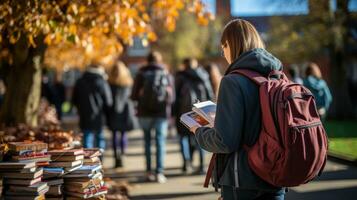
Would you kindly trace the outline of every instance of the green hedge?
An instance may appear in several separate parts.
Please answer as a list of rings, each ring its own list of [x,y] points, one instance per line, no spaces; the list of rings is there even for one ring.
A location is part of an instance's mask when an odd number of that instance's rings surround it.
[[[356,159],[357,161],[357,121],[328,121],[326,122],[325,123],[325,127],[330,140],[329,147],[330,152],[348,157],[352,159]]]

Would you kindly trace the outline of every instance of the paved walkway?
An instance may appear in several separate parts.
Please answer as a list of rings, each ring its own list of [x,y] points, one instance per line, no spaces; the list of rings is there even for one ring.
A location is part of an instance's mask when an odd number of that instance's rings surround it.
[[[212,187],[207,189],[202,187],[204,176],[200,175],[196,175],[184,176],[181,172],[181,159],[179,150],[179,146],[175,138],[169,136],[167,148],[167,156],[165,161],[166,169],[166,174],[168,178],[168,182],[164,184],[152,183],[146,183],[144,180],[145,161],[144,163],[142,132],[138,131],[129,134],[129,147],[124,161],[125,167],[121,170],[116,170],[110,169],[113,165],[112,152],[110,148],[105,152],[104,165],[107,169],[106,176],[121,180],[127,180],[132,186],[130,191],[131,199],[136,200],[190,200],[194,199],[207,200],[215,200],[219,197]],[[285,198],[288,200],[314,200],[318,199],[325,200],[350,200],[357,199],[357,168],[344,165],[329,161],[323,174],[318,180],[302,186],[291,189]],[[198,161],[198,155],[196,155],[195,160]],[[206,156],[208,162],[210,155]],[[109,135],[106,135],[109,141]]]

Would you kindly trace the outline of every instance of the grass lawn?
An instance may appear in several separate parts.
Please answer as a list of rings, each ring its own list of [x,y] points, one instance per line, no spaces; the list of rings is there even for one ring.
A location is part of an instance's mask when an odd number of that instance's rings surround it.
[[[337,154],[341,154],[344,156],[346,156],[357,160],[357,121],[328,121],[325,123],[325,127],[330,141],[329,148],[330,152]]]

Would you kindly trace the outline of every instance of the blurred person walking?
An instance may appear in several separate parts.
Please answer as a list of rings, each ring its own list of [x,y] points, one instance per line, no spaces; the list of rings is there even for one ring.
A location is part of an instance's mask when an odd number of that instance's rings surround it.
[[[123,62],[119,61],[110,69],[108,81],[110,86],[111,91],[113,100],[113,105],[109,110],[107,114],[107,120],[108,126],[112,133],[112,145],[114,153],[115,164],[115,168],[119,167],[123,167],[122,157],[125,153],[126,148],[128,143],[126,133],[128,131],[130,131],[138,127],[138,122],[135,113],[134,106],[130,98],[133,81],[129,70]]]
[[[181,152],[183,160],[183,166],[182,168],[183,172],[190,171],[192,164],[192,158],[194,150],[196,149],[199,151],[200,163],[198,173],[205,173],[204,166],[204,150],[199,147],[196,142],[194,138],[190,132],[180,121],[180,116],[184,113],[191,111],[192,105],[198,101],[203,101],[212,100],[214,97],[214,93],[212,89],[209,75],[203,68],[199,66],[197,60],[191,58],[187,58],[183,60],[184,70],[177,73],[175,77],[175,82],[176,96],[178,97],[175,102],[174,109],[176,120],[176,124],[178,133],[180,138],[180,142]]]
[[[299,84],[303,84],[303,80],[300,75],[299,72],[298,68],[294,66],[290,66],[288,70],[290,77],[292,81]]]
[[[138,102],[138,111],[139,121],[144,133],[145,149],[147,180],[151,182],[155,180],[160,183],[164,183],[167,180],[164,174],[164,162],[166,151],[166,137],[168,129],[168,119],[171,115],[171,107],[175,97],[174,92],[174,87],[172,78],[162,62],[162,55],[156,51],[152,51],[147,57],[147,64],[140,69],[135,79],[131,98]],[[155,129],[156,153],[156,177],[152,171],[151,158],[151,130]]]
[[[318,111],[323,121],[326,117],[328,111],[332,101],[332,96],[330,92],[329,88],[326,82],[323,80],[321,72],[319,66],[315,63],[310,62],[312,63],[309,63],[305,71],[305,76],[306,76],[303,82],[304,86],[308,88],[313,94],[315,97]]]
[[[112,96],[111,91],[109,85],[106,80],[106,75],[104,70],[100,65],[91,64],[84,73],[77,81],[74,88],[73,92],[72,101],[73,105],[77,108],[79,116],[80,127],[83,133],[83,147],[88,148],[98,147],[104,149],[105,149],[105,141],[103,132],[104,120],[105,114],[112,105]]]
[[[215,63],[210,63],[206,65],[205,64],[204,68],[208,73],[212,88],[214,92],[216,98],[218,96],[218,92],[221,79],[222,79],[222,75],[218,67]]]

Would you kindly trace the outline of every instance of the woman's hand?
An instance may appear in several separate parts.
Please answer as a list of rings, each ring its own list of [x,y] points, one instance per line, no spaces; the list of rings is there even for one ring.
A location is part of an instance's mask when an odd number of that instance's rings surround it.
[[[200,126],[198,126],[194,126],[190,128],[190,133],[191,131],[194,135],[196,131],[199,127]]]

